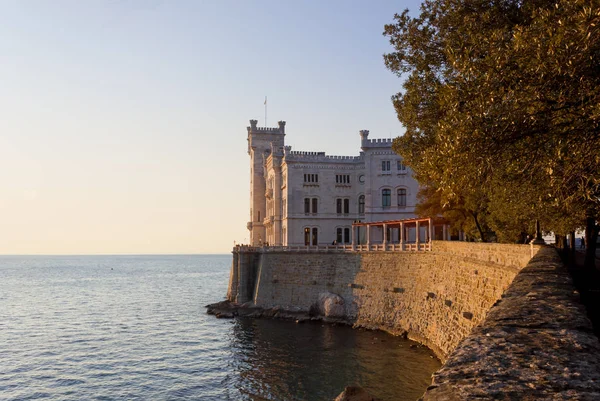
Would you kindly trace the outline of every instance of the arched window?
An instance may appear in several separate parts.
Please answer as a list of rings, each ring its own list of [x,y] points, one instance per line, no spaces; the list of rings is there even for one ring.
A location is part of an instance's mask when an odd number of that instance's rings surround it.
[[[397,190],[398,204],[399,207],[405,207],[406,205],[406,201],[407,193],[406,189],[402,188],[401,188]]]
[[[313,246],[317,246],[318,244],[318,230],[315,226],[312,230],[312,244]]]
[[[358,204],[358,213],[360,214],[364,214],[365,212],[365,197],[364,195],[360,195],[359,197]]]
[[[389,189],[383,189],[382,192],[382,207],[390,207],[391,205],[391,190]]]
[[[309,246],[310,244],[310,228],[305,228],[304,231],[304,242],[305,246]]]

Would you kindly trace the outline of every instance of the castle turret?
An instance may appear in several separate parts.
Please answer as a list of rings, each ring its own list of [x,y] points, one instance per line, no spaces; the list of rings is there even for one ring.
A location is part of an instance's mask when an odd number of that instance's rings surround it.
[[[284,146],[285,128],[285,121],[280,121],[277,128],[263,127],[258,127],[258,120],[250,120],[250,125],[247,129],[248,133],[248,153],[250,156],[251,167],[250,182],[250,220],[247,226],[250,232],[250,244],[257,246],[266,240],[264,221],[268,216],[266,214],[266,184],[264,166],[264,157],[265,153],[270,154],[273,148],[279,151]]]
[[[361,139],[361,147],[364,147],[367,143],[368,142],[369,130],[360,130],[359,132]]]

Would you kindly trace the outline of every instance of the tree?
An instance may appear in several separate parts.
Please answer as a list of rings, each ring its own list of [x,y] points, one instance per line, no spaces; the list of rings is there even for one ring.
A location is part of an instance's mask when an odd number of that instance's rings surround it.
[[[442,191],[437,188],[434,183],[422,184],[417,196],[418,203],[415,212],[421,216],[436,216],[441,215],[451,223],[451,230],[464,232],[468,240],[478,239],[485,242],[490,238],[491,231],[486,220],[485,206],[486,200],[466,195],[460,196],[455,196],[451,199],[444,199]]]
[[[546,219],[548,230],[572,231],[587,224],[589,234],[597,233],[600,208],[600,7],[598,0],[529,0],[429,0],[424,2],[417,17],[409,17],[408,10],[396,16],[393,24],[386,25],[384,33],[394,48],[394,52],[384,55],[385,65],[394,73],[405,77],[404,90],[392,97],[399,119],[407,129],[405,135],[396,139],[394,146],[416,173],[417,179],[435,187],[444,202],[462,198],[488,199],[482,211],[490,216],[490,225],[501,231],[499,237],[511,237],[525,225],[523,219],[513,220],[511,216]],[[587,244],[595,245],[591,237]]]

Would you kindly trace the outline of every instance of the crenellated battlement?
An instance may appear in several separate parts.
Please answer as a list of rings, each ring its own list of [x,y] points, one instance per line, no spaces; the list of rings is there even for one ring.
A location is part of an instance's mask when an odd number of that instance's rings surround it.
[[[361,147],[364,148],[388,148],[392,146],[393,140],[392,138],[385,138],[369,139],[365,137],[363,137],[361,143]]]
[[[321,152],[303,151],[291,151],[287,154],[291,155],[304,156],[325,156],[326,154],[325,152]]]
[[[285,129],[286,121],[278,121],[278,127],[258,127],[258,120],[250,120],[250,126],[247,127],[248,134],[280,134],[285,135]]]
[[[292,151],[290,146],[284,146],[284,157],[286,162],[291,162],[295,161],[308,162],[306,161],[315,162],[349,162],[351,163],[360,162],[364,159],[362,155],[358,156],[348,156],[328,155],[324,152],[300,151]]]

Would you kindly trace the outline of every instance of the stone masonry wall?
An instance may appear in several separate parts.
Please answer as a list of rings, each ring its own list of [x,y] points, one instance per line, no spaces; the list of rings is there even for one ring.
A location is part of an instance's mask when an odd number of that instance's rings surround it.
[[[396,334],[407,332],[408,336],[427,345],[443,360],[472,329],[483,320],[491,306],[498,300],[520,270],[540,248],[523,245],[485,244],[459,242],[434,241],[432,252],[363,252],[359,253],[269,252],[260,254],[253,300],[256,306],[266,308],[278,306],[284,309],[308,311],[322,292],[336,293],[344,299],[348,318],[359,326],[380,329]]]
[[[487,399],[522,400],[600,400],[600,345],[569,275],[554,249],[544,247],[516,277],[503,296],[489,312],[484,322],[473,330],[450,355],[444,366],[434,374],[432,384],[423,396],[424,401],[443,400],[476,400]]]

